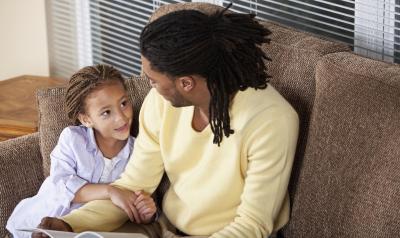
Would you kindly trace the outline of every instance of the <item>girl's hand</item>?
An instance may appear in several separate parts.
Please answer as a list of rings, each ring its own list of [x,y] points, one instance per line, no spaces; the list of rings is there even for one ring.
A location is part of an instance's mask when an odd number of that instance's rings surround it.
[[[126,190],[121,189],[110,185],[108,193],[110,198],[113,203],[124,211],[128,216],[132,222],[141,223],[141,219],[137,209],[134,204],[137,198],[137,196],[134,192]]]
[[[136,200],[134,204],[136,208],[139,213],[141,220],[145,223],[149,223],[151,222],[153,217],[157,210],[157,208],[154,201],[150,195],[142,191],[136,191],[135,193],[137,196]]]

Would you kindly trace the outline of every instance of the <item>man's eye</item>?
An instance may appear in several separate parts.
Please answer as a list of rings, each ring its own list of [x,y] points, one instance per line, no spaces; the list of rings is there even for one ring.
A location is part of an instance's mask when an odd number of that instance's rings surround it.
[[[121,101],[121,107],[125,107],[127,105],[127,101],[123,101],[122,103]]]

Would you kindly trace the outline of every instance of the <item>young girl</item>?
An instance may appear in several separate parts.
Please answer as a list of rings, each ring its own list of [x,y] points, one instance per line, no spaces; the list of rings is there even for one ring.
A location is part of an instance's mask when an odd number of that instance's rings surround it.
[[[83,203],[93,200],[105,199],[111,188],[110,183],[117,179],[124,170],[133,148],[134,138],[130,136],[130,129],[133,115],[132,106],[127,95],[122,75],[115,68],[105,65],[96,65],[81,69],[71,77],[66,95],[66,105],[68,117],[78,126],[69,126],[62,131],[58,143],[51,154],[51,165],[50,176],[45,180],[36,196],[22,200],[14,210],[8,221],[6,228],[16,237],[30,237],[29,233],[17,231],[15,229],[37,227],[43,217],[48,216],[56,217],[65,215],[75,209],[80,207]],[[149,195],[142,193],[137,195],[137,200],[142,200],[136,208],[145,223],[150,221],[156,211],[155,203]]]

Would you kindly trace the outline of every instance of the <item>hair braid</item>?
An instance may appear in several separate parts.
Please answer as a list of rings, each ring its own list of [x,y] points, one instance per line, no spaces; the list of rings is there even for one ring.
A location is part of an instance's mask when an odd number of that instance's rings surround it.
[[[196,74],[205,78],[211,98],[209,109],[209,119],[214,138],[213,143],[220,145],[224,135],[228,137],[235,132],[230,125],[230,119],[229,110],[232,99],[236,92],[245,90],[249,87],[257,89],[266,89],[269,78],[264,60],[270,60],[261,49],[261,45],[270,41],[267,37],[271,32],[259,23],[253,14],[243,14],[226,12],[229,7],[209,15],[193,10],[183,10],[170,13],[159,18],[145,27],[140,38],[140,46],[142,55],[148,59],[153,69],[173,77],[177,77]]]
[[[125,87],[124,79],[118,70],[111,66],[107,65],[103,65],[99,64],[94,66],[88,66],[81,69],[77,72],[71,76],[65,97],[65,106],[68,118],[76,125],[80,124],[78,117],[79,113],[85,113],[85,100],[89,94],[96,90],[99,86],[107,83],[120,82]]]

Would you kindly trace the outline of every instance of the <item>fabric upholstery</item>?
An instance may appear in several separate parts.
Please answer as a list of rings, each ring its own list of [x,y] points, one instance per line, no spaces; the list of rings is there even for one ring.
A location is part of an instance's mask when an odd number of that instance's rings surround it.
[[[42,89],[38,91],[37,96],[39,115],[39,123],[40,145],[41,153],[43,157],[43,171],[45,176],[49,176],[50,164],[50,154],[56,145],[60,134],[65,127],[71,124],[67,117],[64,105],[64,98],[66,91],[66,87],[57,87],[55,88]],[[137,76],[133,76],[130,80],[126,80],[127,91],[133,105],[134,117],[131,133],[135,136],[137,135],[138,127],[138,117],[140,108],[144,98],[147,94],[151,86],[147,80]]]
[[[224,9],[223,7],[208,3],[194,2],[188,2],[190,3],[185,3],[169,4],[163,5],[154,12],[151,16],[149,20],[149,22],[151,22],[157,19],[162,16],[175,11],[182,10],[191,10],[196,9],[194,10],[200,11],[206,14],[210,14],[215,12],[216,11]]]
[[[400,230],[400,212],[398,208],[400,199],[400,66],[380,62],[361,57],[351,53],[335,53],[325,57],[318,63],[316,71],[316,97],[310,127],[308,143],[297,187],[297,195],[294,200],[291,220],[285,231],[286,237],[398,237]]]
[[[59,136],[63,129],[70,124],[65,110],[64,103],[65,87],[54,87],[56,88],[39,89],[37,93],[37,99],[39,118],[38,124],[39,122],[38,128],[40,139],[40,148],[43,159],[43,172],[45,177],[49,176],[50,166],[50,153],[54,148],[57,143]]]
[[[42,171],[42,161],[39,146],[39,137],[38,133],[34,133],[28,135],[5,141],[0,143],[0,202],[0,237],[4,237],[7,233],[5,227],[7,221],[17,203],[22,199],[32,196],[37,192],[44,178]]]
[[[296,186],[298,175],[302,165],[302,160],[304,153],[306,147],[309,121],[314,101],[315,93],[315,68],[317,63],[323,56],[334,52],[349,51],[349,47],[343,44],[326,40],[271,22],[262,22],[271,32],[271,44],[263,44],[263,49],[273,61],[266,61],[268,72],[272,77],[271,84],[285,97],[298,113],[300,120],[299,138],[289,186],[290,195],[292,200],[296,193]]]

